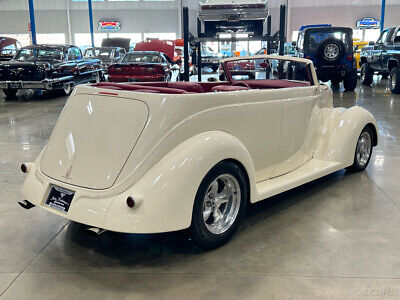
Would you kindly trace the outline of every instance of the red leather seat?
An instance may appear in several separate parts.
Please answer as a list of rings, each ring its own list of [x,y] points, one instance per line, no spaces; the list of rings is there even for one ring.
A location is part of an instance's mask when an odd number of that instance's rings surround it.
[[[186,90],[187,92],[198,93],[205,93],[205,92],[202,86],[199,84],[195,82],[169,82],[168,85],[169,88],[173,88]]]
[[[223,85],[219,85],[214,87],[210,90],[213,92],[226,92],[239,91],[250,90],[250,88],[242,86],[237,86]]]

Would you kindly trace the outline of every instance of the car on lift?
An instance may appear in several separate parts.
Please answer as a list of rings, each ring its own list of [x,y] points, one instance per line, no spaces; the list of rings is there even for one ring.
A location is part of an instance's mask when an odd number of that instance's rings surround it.
[[[199,5],[199,19],[201,22],[203,29],[201,35],[208,37],[215,37],[218,33],[225,32],[245,32],[253,36],[262,36],[264,32],[264,25],[265,21],[268,16],[268,1],[264,0],[207,0],[201,2]]]
[[[171,59],[166,54],[155,51],[135,51],[131,52],[128,52],[118,63],[110,65],[108,69],[108,81],[113,82],[144,82],[148,81],[152,82],[157,81],[170,81],[172,76],[171,67],[173,63]]]
[[[312,61],[300,58],[261,55],[226,59],[222,63],[228,80],[223,82],[176,82],[118,83],[103,82],[96,84],[80,85],[66,103],[48,143],[35,161],[22,164],[21,170],[27,174],[21,190],[25,200],[19,201],[23,208],[39,207],[64,218],[88,225],[91,230],[99,234],[107,230],[118,232],[148,234],[188,229],[192,239],[205,249],[215,248],[227,242],[236,232],[248,205],[268,198],[345,168],[349,171],[362,171],[368,166],[373,148],[378,142],[378,128],[374,117],[366,110],[358,106],[347,109],[340,107],[334,109],[332,92],[328,86],[319,83]],[[278,65],[292,64],[304,69],[307,76],[300,81],[286,75],[262,74],[256,80],[232,74],[229,64],[255,64],[256,59],[265,74],[272,60],[279,60]]]
[[[125,48],[117,47],[90,47],[85,49],[84,53],[84,57],[87,59],[97,59],[101,61],[103,70],[103,74],[107,74],[108,72],[108,68],[111,64],[116,63],[121,59],[122,59],[126,52]]]
[[[361,51],[361,81],[363,85],[371,85],[373,81],[373,77],[375,73],[382,75],[384,77],[390,76],[390,88],[393,93],[400,93],[400,26],[398,27],[393,27],[383,30],[376,43],[371,42],[371,45],[364,47]]]
[[[21,47],[21,44],[16,39],[7,37],[1,37],[0,35],[0,61],[8,61],[12,59],[16,53]]]
[[[354,58],[353,37],[353,29],[344,27],[334,27],[330,26],[312,27],[305,26],[299,33],[297,45],[298,56],[312,60],[315,66],[317,74],[319,80],[326,82],[330,80],[333,84],[338,84],[343,81],[345,90],[352,91],[357,87],[357,71]]]
[[[71,93],[75,85],[90,82],[100,82],[103,76],[102,73],[101,61],[97,59],[84,59],[80,48],[72,45],[31,45],[20,49],[12,60],[0,63],[0,87],[7,97],[14,97],[19,90],[24,89],[36,89],[48,91],[61,90],[67,95]]]

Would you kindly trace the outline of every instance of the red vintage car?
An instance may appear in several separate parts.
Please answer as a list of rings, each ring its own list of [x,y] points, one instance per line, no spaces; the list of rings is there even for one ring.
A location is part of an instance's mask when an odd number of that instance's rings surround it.
[[[146,82],[169,81],[171,80],[171,67],[172,61],[166,54],[155,51],[134,51],[126,54],[119,63],[111,65],[108,69],[108,81],[113,82]]]

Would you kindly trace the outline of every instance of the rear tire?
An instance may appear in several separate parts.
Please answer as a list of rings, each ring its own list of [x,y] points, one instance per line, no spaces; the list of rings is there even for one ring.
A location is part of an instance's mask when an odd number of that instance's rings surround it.
[[[211,249],[216,248],[226,243],[234,234],[237,230],[240,222],[245,213],[248,200],[248,187],[246,178],[241,169],[234,163],[228,161],[224,161],[219,163],[209,171],[202,181],[196,195],[192,215],[192,221],[190,229],[191,238],[201,247],[207,249]]]
[[[398,67],[393,67],[390,73],[390,88],[392,93],[396,94],[400,94],[400,71]]]
[[[357,141],[353,165],[347,168],[348,171],[353,172],[359,172],[365,170],[369,163],[372,155],[373,144],[374,138],[374,134],[369,126],[368,126],[363,129]]]
[[[18,91],[18,89],[3,89],[3,91],[7,98],[15,98]]]
[[[368,86],[372,84],[373,80],[374,71],[373,70],[369,65],[368,63],[364,63],[361,68],[361,83]]]
[[[346,91],[354,91],[356,89],[357,85],[357,76],[356,72],[354,72],[347,76],[344,81],[344,87]]]

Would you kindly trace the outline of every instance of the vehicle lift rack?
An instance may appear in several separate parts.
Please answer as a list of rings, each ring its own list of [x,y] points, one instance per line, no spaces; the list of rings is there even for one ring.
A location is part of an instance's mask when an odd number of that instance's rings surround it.
[[[271,14],[267,18],[267,34],[263,36],[253,37],[233,37],[229,38],[207,37],[202,36],[201,31],[201,22],[199,18],[197,18],[197,25],[198,37],[194,37],[189,30],[189,11],[188,7],[183,7],[183,28],[184,50],[184,68],[183,81],[189,81],[190,76],[189,65],[189,59],[185,59],[189,56],[189,45],[195,46],[194,47],[193,57],[196,62],[198,70],[198,82],[202,81],[202,49],[201,45],[205,42],[227,42],[250,41],[267,41],[267,54],[271,54],[271,43],[276,40],[271,36]],[[284,46],[286,39],[285,33],[286,19],[286,6],[281,4],[280,11],[279,42],[279,55],[284,55]]]

